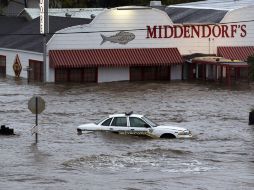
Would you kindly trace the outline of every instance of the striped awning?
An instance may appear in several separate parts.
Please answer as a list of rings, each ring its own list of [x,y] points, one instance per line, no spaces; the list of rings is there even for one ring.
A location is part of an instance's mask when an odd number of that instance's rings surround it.
[[[55,68],[72,68],[95,67],[110,67],[133,66],[165,66],[173,64],[182,64],[183,60],[177,48],[147,48],[143,49],[97,49],[75,50],[49,50],[50,67]]]
[[[218,47],[217,50],[217,55],[225,58],[230,59],[246,61],[248,57],[254,55],[254,46],[234,46],[230,47]]]

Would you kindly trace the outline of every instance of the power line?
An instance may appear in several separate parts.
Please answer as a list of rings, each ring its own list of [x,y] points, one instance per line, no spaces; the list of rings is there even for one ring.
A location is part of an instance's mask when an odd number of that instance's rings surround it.
[[[128,32],[137,31],[145,31],[148,29],[146,28],[135,28],[137,29],[132,29],[114,30],[106,30],[90,31],[72,32],[51,32],[47,33],[47,35],[52,35],[57,34],[61,35],[68,34],[83,34],[98,33],[121,32],[122,30],[122,32],[126,31],[124,32],[130,31]],[[244,21],[234,21],[230,22],[216,23],[194,23],[196,24],[188,23],[175,23],[171,26],[178,25],[182,25],[199,26],[217,25],[231,24],[244,23],[254,22],[254,20],[246,20]],[[32,35],[38,36],[42,36],[46,34],[35,33],[15,33],[3,34],[3,32],[0,36],[18,36],[16,35],[25,36],[30,36],[28,35],[34,36]],[[156,29],[159,29],[159,27],[156,27]],[[59,30],[59,31],[64,29],[65,28]],[[73,27],[75,27],[74,25]]]
[[[63,11],[62,13],[78,13],[91,12],[95,11],[94,12],[98,11],[102,12],[106,10],[110,10],[107,8],[49,8],[49,11],[47,12],[40,12],[43,13],[49,13],[47,14],[54,13],[61,13],[61,11],[57,11],[55,10],[59,9]],[[239,3],[240,5],[244,4],[249,5],[252,3],[243,3],[239,1],[230,0],[228,1],[211,1],[213,2],[206,1],[202,1],[186,3],[178,4],[166,5],[166,7],[175,6],[180,7],[189,6],[193,5],[191,6],[205,5],[222,4],[233,3],[231,4]],[[41,10],[39,9],[38,9],[39,11]],[[252,4],[254,4],[253,2]],[[153,8],[152,6],[151,8]],[[80,10],[77,10],[78,9]],[[50,11],[51,10],[53,11]],[[64,11],[65,10],[67,11]],[[29,11],[28,12],[29,14]]]

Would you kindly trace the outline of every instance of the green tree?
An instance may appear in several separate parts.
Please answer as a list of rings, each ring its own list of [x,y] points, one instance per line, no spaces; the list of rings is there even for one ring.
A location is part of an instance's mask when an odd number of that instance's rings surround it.
[[[250,56],[249,56],[247,61],[250,67],[249,71],[250,77],[250,79],[254,81],[254,55]]]

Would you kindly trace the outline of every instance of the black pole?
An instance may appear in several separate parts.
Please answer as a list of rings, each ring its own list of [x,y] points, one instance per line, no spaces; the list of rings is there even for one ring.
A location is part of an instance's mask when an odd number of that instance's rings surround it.
[[[29,69],[31,68],[27,68],[27,81],[28,85],[30,81],[29,82],[30,72],[29,74],[30,70]]]
[[[254,110],[250,112],[249,113],[249,125],[254,125]]]
[[[36,97],[36,128],[37,128],[38,125],[38,97]],[[37,131],[35,132],[35,141],[36,141],[36,144],[38,143],[38,134]],[[37,130],[37,129],[36,129]]]
[[[24,0],[24,5],[26,9],[27,7],[27,0]]]

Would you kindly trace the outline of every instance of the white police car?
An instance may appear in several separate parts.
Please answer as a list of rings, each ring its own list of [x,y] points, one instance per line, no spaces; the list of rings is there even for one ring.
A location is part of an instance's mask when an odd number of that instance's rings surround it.
[[[144,135],[149,136],[155,138],[188,138],[192,137],[191,131],[187,129],[169,125],[165,126],[158,125],[142,115],[134,114],[131,111],[130,113],[120,114],[109,115],[109,117],[107,117],[95,123],[84,124],[77,127],[77,130],[78,134],[82,134],[82,131],[108,131],[121,134],[138,135]]]

